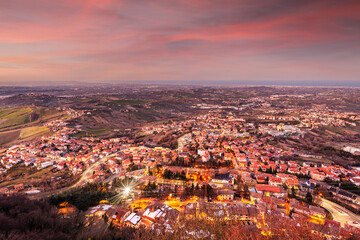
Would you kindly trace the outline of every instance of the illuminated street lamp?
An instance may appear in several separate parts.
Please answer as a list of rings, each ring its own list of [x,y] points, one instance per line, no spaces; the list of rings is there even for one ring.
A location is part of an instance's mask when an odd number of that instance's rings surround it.
[[[137,182],[132,179],[131,179],[126,178],[121,181],[121,186],[116,186],[115,185],[117,194],[112,197],[111,196],[110,202],[116,203],[119,204],[123,204],[123,203],[131,201],[132,198],[134,198],[135,189],[137,185]]]
[[[123,191],[123,193],[125,197],[129,195],[131,191],[131,188],[129,187],[125,187]]]

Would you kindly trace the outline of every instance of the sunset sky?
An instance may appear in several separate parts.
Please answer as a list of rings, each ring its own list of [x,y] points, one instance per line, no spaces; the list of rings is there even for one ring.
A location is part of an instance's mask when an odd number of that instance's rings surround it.
[[[342,0],[58,0],[0,0],[0,85],[45,82],[51,84],[59,84],[67,82],[100,82],[169,83],[204,84],[255,84],[347,86],[360,86],[360,0]]]

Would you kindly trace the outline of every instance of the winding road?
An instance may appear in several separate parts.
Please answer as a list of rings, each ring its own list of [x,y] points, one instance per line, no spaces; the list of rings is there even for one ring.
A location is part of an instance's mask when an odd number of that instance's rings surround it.
[[[77,183],[76,183],[69,187],[72,188],[79,186],[88,182],[88,178],[93,174],[94,169],[100,165],[102,163],[103,163],[110,158],[111,158],[117,155],[115,154],[111,154],[111,155],[103,157],[102,159],[96,162],[90,166],[82,173],[81,177],[78,181]]]
[[[360,216],[335,203],[323,198],[317,197],[321,200],[319,202],[320,206],[321,206],[329,211],[333,216],[335,221],[340,222],[342,227],[344,227],[345,224],[349,224],[351,222],[356,222],[360,223]]]
[[[88,182],[88,178],[93,174],[94,169],[102,163],[103,163],[110,158],[114,157],[117,154],[112,154],[108,156],[106,156],[104,157],[87,168],[82,174],[80,178],[77,182],[70,186],[54,190],[45,192],[41,192],[37,194],[31,195],[29,195],[29,198],[34,199],[39,199],[50,196],[51,195],[55,195],[69,190],[73,188],[81,186],[86,183]]]

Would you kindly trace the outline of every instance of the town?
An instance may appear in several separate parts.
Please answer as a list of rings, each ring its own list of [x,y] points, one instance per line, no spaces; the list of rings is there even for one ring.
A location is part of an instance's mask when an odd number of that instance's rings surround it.
[[[222,240],[355,240],[360,239],[360,66],[360,1],[320,0],[316,1],[262,0],[154,0],[150,1],[112,0],[10,0],[2,0],[0,7],[0,240]]]
[[[271,95],[250,100],[251,106],[240,106],[216,104],[193,104],[190,108],[202,110],[184,119],[148,123],[134,129],[128,129],[129,135],[105,138],[95,136],[79,135],[83,129],[82,125],[69,126],[68,121],[91,113],[87,111],[63,108],[69,117],[63,120],[54,120],[43,123],[53,132],[38,139],[10,146],[2,153],[0,171],[2,179],[0,193],[6,196],[25,195],[31,199],[50,198],[64,216],[74,212],[77,207],[84,211],[85,227],[90,234],[107,231],[109,225],[115,233],[125,228],[144,229],[158,235],[185,231],[186,237],[194,239],[217,239],[216,226],[220,222],[241,224],[243,232],[249,231],[265,238],[278,235],[284,237],[288,234],[280,224],[286,222],[322,238],[341,239],[345,236],[359,236],[360,224],[360,198],[358,194],[360,183],[360,167],[355,167],[360,155],[360,146],[344,143],[329,150],[351,157],[354,164],[344,165],[344,161],[320,152],[312,152],[295,145],[325,127],[330,128],[358,127],[360,123],[360,115],[355,112],[338,111],[319,104],[309,109],[299,108],[284,109],[271,106],[271,102],[283,96]],[[80,206],[65,193],[86,190],[91,185],[101,187],[107,195],[93,204]],[[195,219],[204,223],[204,228],[197,228],[191,224],[185,229],[179,228],[179,222],[185,223]],[[152,140],[165,135],[169,140],[165,145]],[[255,106],[257,112],[250,113],[244,110]],[[224,238],[236,237],[230,230]],[[209,228],[209,222],[213,222],[214,228]],[[12,174],[21,171],[20,175]],[[274,222],[273,217],[280,219]]]

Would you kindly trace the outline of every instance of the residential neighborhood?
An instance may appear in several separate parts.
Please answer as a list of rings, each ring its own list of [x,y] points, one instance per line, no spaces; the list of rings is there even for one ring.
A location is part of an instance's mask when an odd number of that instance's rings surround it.
[[[104,216],[118,227],[125,225],[137,228],[141,226],[150,229],[164,227],[171,232],[177,218],[184,213],[187,217],[198,215],[211,219],[240,219],[253,229],[258,223],[260,216],[270,210],[290,219],[301,216],[314,224],[327,224],[329,212],[338,210],[322,208],[321,200],[324,195],[329,196],[336,202],[357,212],[360,210],[360,197],[333,185],[346,180],[359,187],[360,171],[356,168],[346,168],[340,165],[309,161],[298,161],[298,156],[309,157],[307,153],[288,146],[283,148],[273,143],[276,138],[301,138],[308,131],[323,125],[330,126],[342,126],[347,123],[344,119],[360,120],[356,113],[340,113],[317,109],[313,113],[296,117],[280,117],[280,121],[297,121],[297,125],[273,124],[254,124],[230,112],[226,113],[221,107],[211,106],[211,112],[183,121],[173,121],[169,124],[145,126],[137,133],[143,136],[161,134],[168,131],[182,133],[177,140],[177,149],[159,146],[149,140],[139,140],[127,136],[104,139],[96,137],[75,137],[82,130],[81,126],[69,127],[67,122],[58,120],[45,123],[54,133],[38,140],[9,147],[1,157],[1,175],[19,166],[24,166],[36,172],[47,171],[57,177],[46,178],[45,182],[29,180],[0,188],[1,194],[10,195],[19,193],[34,196],[65,187],[80,187],[86,184],[108,184],[109,189],[117,181],[131,179],[137,183],[131,187],[130,206],[120,199],[121,207],[111,202],[90,208],[86,214],[89,224]],[[357,225],[356,221],[352,220],[336,222],[336,218],[331,223],[344,230]],[[273,115],[258,115],[259,119],[278,119]],[[140,202],[147,199],[148,204],[133,208]],[[77,116],[82,114],[72,110],[71,114]],[[346,147],[347,150],[357,154],[352,148]],[[320,159],[326,156],[309,156]]]

